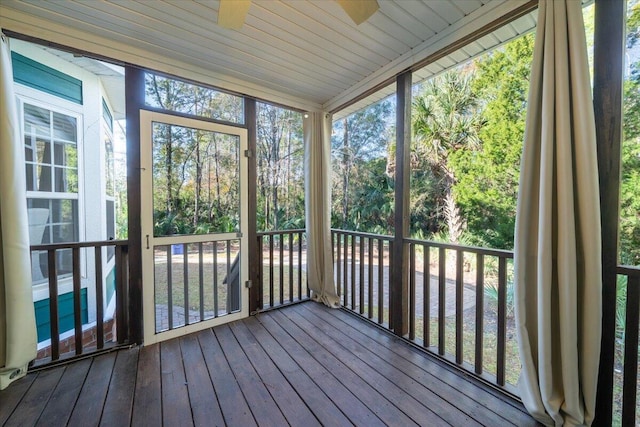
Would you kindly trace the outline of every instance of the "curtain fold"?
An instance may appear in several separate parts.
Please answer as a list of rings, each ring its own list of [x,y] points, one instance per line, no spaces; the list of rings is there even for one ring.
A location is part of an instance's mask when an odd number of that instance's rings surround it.
[[[34,307],[32,299],[29,242],[26,201],[26,191],[23,148],[20,139],[20,131],[14,93],[10,51],[6,37],[2,35],[1,47],[0,118],[0,184],[0,389],[6,388],[9,384],[25,375],[30,361],[35,360],[37,349],[37,338]]]
[[[330,179],[331,175],[330,162],[330,143],[332,122],[330,114],[319,112],[313,112],[305,115],[303,126],[304,130],[305,156],[305,195],[308,285],[312,292],[311,298],[333,308],[340,306],[340,300],[337,294],[334,281],[332,248],[330,222]]]
[[[527,115],[516,222],[515,247],[515,311],[518,342],[522,365],[519,387],[524,404],[533,417],[547,425],[590,425],[594,418],[601,335],[601,241],[599,195],[594,116],[581,2],[569,0],[540,0]]]

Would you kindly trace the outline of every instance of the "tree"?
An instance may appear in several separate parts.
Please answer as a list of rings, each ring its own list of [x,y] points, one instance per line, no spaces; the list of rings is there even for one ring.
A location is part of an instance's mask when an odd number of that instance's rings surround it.
[[[378,217],[369,217],[370,212],[365,212],[369,206],[364,206],[362,199],[364,188],[384,188],[384,184],[380,182],[373,182],[380,178],[370,173],[372,167],[380,172],[380,164],[376,159],[385,159],[386,155],[391,127],[389,121],[394,105],[392,100],[387,99],[372,105],[334,123],[332,141],[332,162],[333,170],[332,225],[343,229],[362,230],[372,231],[373,229],[390,231],[387,227],[381,224],[387,224],[389,220],[382,220]],[[383,205],[390,204],[391,190],[389,188],[378,195],[386,194],[379,202]]]
[[[480,146],[479,132],[483,122],[478,109],[478,101],[472,90],[472,73],[458,71],[451,71],[428,81],[413,102],[412,122],[416,154],[432,168],[434,176],[438,178],[443,188],[443,211],[450,241],[457,243],[465,226],[454,196],[454,187],[457,181],[455,172],[450,163],[451,154],[461,150],[476,151]]]
[[[524,133],[530,70],[533,52],[534,38],[532,33],[510,42],[502,48],[482,57],[475,62],[475,76],[472,87],[476,97],[481,100],[483,125],[479,133],[482,144],[482,150],[461,150],[452,155],[451,166],[458,178],[454,192],[462,214],[468,225],[468,240],[477,245],[506,249],[513,248],[516,209],[519,180],[520,163]]]
[[[303,167],[304,147],[302,135],[302,115],[297,112],[266,104],[259,103],[257,110],[257,138],[258,214],[259,228],[274,230],[294,227],[298,228],[304,226],[304,178]]]
[[[633,2],[630,6],[630,11],[627,23],[627,48],[631,59],[636,61],[630,64],[629,71],[624,82],[623,125],[624,140],[622,146],[622,168],[620,200],[620,262],[629,265],[640,265],[640,194],[639,190],[640,186],[640,63],[637,52],[640,35],[640,2]]]

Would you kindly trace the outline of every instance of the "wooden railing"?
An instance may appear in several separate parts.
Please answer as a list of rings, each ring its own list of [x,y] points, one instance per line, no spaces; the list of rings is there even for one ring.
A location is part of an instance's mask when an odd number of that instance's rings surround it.
[[[338,293],[341,297],[343,306],[388,328],[390,316],[389,269],[392,250],[392,238],[388,236],[333,229],[332,234],[334,265],[334,277]]]
[[[514,394],[520,366],[515,339],[515,328],[513,320],[513,285],[511,280],[513,268],[513,252],[411,239],[405,241],[409,248],[409,339],[490,383]]]
[[[263,310],[302,301],[309,298],[309,290],[307,286],[306,255],[306,238],[304,229],[258,232],[257,256],[258,264],[263,267],[258,270],[258,285],[262,289],[258,293],[258,307]]]
[[[638,399],[640,388],[638,381],[638,372],[640,367],[638,363],[639,343],[638,336],[640,320],[640,267],[618,266],[616,324],[616,337],[613,403],[614,423],[626,426],[635,426],[640,425],[640,411]]]
[[[241,309],[239,239],[211,241],[203,237],[202,241],[154,246],[154,282],[150,284],[155,286],[155,333],[175,329],[231,314]]]
[[[517,350],[513,300],[513,252],[412,239],[406,239],[408,258],[408,301],[405,308],[408,314],[408,332],[405,338],[415,344],[488,383],[512,395],[517,396],[516,384],[520,370],[520,362]],[[344,307],[359,315],[390,330],[391,308],[389,281],[394,263],[391,257],[394,242],[393,237],[340,230],[332,230],[335,283]],[[638,329],[640,321],[640,267],[618,266],[618,301],[616,337],[616,362],[614,394],[614,423],[624,425],[640,425],[638,369]]]
[[[128,241],[124,240],[34,245],[30,248],[33,255],[31,260],[39,260],[41,254],[46,253],[46,268],[47,276],[45,284],[48,290],[49,329],[50,335],[48,345],[40,350],[36,366],[93,352],[99,351],[114,345],[127,343],[129,339],[128,296],[129,287],[128,258]],[[107,254],[102,248],[114,248],[115,266],[115,310],[112,317],[105,318],[103,259]],[[70,280],[72,285],[73,326],[72,333],[60,330],[59,290],[60,280]],[[94,276],[85,278],[86,286],[91,286],[96,300],[86,302],[95,313],[95,321],[83,325],[81,292],[83,287],[82,266],[84,260],[88,260],[92,257],[94,264]],[[64,278],[58,273],[58,254],[63,251],[71,251],[72,269]]]

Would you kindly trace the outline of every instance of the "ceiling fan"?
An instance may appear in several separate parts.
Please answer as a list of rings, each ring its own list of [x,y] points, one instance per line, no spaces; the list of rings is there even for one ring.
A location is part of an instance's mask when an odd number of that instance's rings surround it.
[[[242,26],[244,22],[252,0],[220,0],[217,24],[222,27],[230,29],[239,30]],[[357,26],[365,21],[377,11],[379,7],[377,0],[335,0],[344,10],[354,22]]]

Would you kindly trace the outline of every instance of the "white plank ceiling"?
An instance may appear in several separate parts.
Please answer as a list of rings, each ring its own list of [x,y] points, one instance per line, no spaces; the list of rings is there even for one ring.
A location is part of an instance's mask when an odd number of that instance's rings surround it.
[[[525,0],[378,0],[381,8],[366,22],[357,27],[334,0],[253,0],[244,25],[238,32],[216,26],[218,0],[109,0],[75,0],[53,1],[31,0],[0,0],[0,26],[5,29],[162,71],[175,73],[227,89],[304,109],[333,109],[437,49],[523,4]],[[505,27],[501,33],[478,40],[455,57],[445,58],[417,77],[424,78],[531,29],[535,24],[534,16],[528,16]]]

